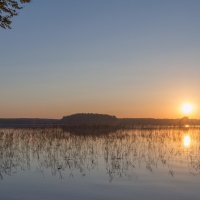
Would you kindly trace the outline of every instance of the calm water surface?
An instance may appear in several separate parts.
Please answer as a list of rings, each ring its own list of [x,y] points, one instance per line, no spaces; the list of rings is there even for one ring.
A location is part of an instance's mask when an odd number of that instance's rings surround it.
[[[200,200],[200,129],[183,129],[127,130],[119,130],[110,132],[95,130],[82,134],[81,131],[75,132],[64,131],[60,129],[0,129],[0,199],[5,200],[39,200],[74,199],[93,200],[103,199],[116,200],[120,199],[129,200],[135,199],[142,200],[144,199],[161,200]]]

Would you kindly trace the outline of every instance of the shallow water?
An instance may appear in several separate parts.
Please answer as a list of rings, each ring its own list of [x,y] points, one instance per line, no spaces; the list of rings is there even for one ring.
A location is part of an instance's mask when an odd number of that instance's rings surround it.
[[[120,130],[110,131],[100,130],[85,131],[64,131],[60,129],[0,129],[0,199],[7,200],[20,200],[27,199],[31,200],[78,199],[88,200],[109,199],[130,199],[175,200],[187,200],[191,199],[195,200],[200,199],[200,129],[171,129],[131,130]]]

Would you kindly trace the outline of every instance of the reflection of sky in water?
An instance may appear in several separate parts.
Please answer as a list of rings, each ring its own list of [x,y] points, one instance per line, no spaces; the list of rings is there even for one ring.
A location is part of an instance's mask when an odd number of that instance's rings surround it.
[[[70,134],[59,129],[33,130],[8,130],[0,130],[0,175],[2,179],[0,186],[1,195],[3,199],[67,199],[133,199],[134,196],[138,199],[199,199],[200,167],[200,139],[199,130],[195,129],[187,131],[167,129],[165,130],[120,130],[105,134],[98,134],[93,130],[91,135],[80,135]]]

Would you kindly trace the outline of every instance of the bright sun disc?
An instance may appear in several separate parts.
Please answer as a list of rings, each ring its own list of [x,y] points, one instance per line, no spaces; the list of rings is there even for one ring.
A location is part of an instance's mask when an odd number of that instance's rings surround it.
[[[189,103],[184,103],[181,108],[183,114],[188,115],[192,113],[193,111],[193,105]]]

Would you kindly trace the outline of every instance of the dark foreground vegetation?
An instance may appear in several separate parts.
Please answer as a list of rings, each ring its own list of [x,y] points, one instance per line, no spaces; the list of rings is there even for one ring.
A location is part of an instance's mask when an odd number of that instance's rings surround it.
[[[161,169],[167,174],[173,177],[179,172],[180,166],[192,175],[200,175],[200,161],[199,157],[200,151],[200,140],[199,129],[183,131],[179,129],[145,130],[138,129],[130,130],[121,130],[99,135],[99,132],[94,130],[93,135],[87,135],[83,134],[77,135],[59,128],[49,129],[0,129],[0,147],[1,151],[0,158],[0,180],[34,168],[40,171],[43,176],[49,171],[53,176],[57,176],[62,179],[66,176],[72,177],[80,175],[85,177],[96,171],[97,169],[101,168],[103,173],[108,177],[110,182],[116,178],[129,177],[135,173],[139,173],[138,169],[142,168],[154,174]],[[184,147],[183,138],[186,133],[190,136],[192,143],[189,150]],[[174,165],[175,161],[178,165]]]

